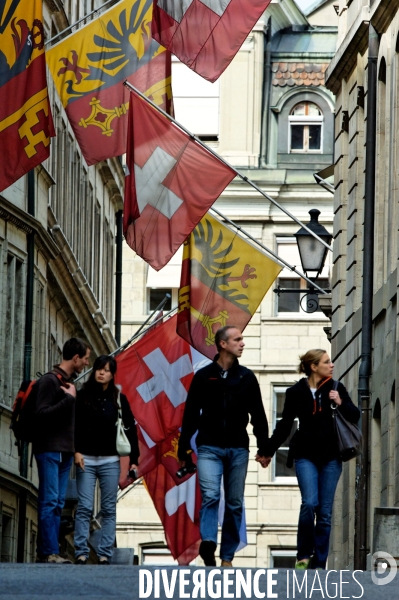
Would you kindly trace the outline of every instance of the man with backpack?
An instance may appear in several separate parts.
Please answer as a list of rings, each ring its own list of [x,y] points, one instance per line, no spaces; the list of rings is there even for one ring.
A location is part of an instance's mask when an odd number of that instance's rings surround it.
[[[39,562],[63,564],[72,562],[59,556],[59,533],[62,510],[64,506],[70,470],[74,452],[74,427],[76,388],[72,382],[72,376],[81,372],[89,363],[90,349],[86,342],[78,338],[71,338],[65,342],[62,352],[62,362],[41,378],[38,386],[35,414],[35,438],[33,444],[33,451],[37,463],[39,480],[38,515],[38,534],[37,553]]]

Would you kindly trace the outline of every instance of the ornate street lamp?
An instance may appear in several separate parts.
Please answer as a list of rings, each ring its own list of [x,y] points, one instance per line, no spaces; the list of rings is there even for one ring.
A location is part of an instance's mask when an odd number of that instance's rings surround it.
[[[303,271],[308,276],[309,272],[317,273],[312,277],[317,278],[323,269],[328,249],[308,232],[302,227],[295,235],[299,251]],[[309,212],[311,219],[307,227],[325,242],[330,245],[333,236],[327,231],[325,227],[318,222],[320,211],[312,208]]]
[[[328,250],[323,244],[314,237],[306,230],[306,229],[302,228],[294,234],[296,239],[303,271],[307,277],[316,281],[323,269]],[[279,297],[281,293],[298,293],[302,295],[300,302],[301,308],[308,313],[312,313],[318,310],[319,306],[317,290],[310,286],[309,289],[297,289],[277,288],[273,290]],[[325,227],[318,222],[320,211],[312,208],[309,212],[311,219],[306,226],[330,246],[332,239],[332,235],[327,231]]]

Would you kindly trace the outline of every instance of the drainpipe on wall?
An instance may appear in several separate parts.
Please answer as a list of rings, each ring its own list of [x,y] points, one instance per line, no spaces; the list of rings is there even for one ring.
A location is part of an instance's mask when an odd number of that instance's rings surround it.
[[[264,37],[264,81],[262,93],[261,135],[260,144],[259,168],[266,167],[267,161],[268,144],[267,143],[269,124],[270,97],[271,91],[271,21],[271,17],[269,17],[266,26]]]
[[[115,339],[119,347],[121,344],[121,321],[122,299],[122,254],[123,250],[122,246],[123,220],[123,211],[119,210],[116,214],[117,233],[116,234],[116,264],[115,287]]]
[[[32,339],[33,324],[34,280],[34,259],[35,245],[34,232],[27,234],[27,274],[26,297],[25,328],[25,336],[24,359],[23,379],[28,381],[31,377]],[[25,489],[21,489],[19,497],[18,520],[17,553],[17,562],[24,562],[25,558],[26,515],[27,501],[27,493]],[[35,215],[35,171],[31,170],[27,176],[27,213],[33,216]],[[20,467],[20,476],[26,479],[28,474],[28,444],[24,441],[21,446]]]
[[[377,69],[377,63],[379,47],[379,35],[370,23],[369,30],[367,111],[364,216],[363,255],[362,325],[361,362],[359,371],[358,392],[358,405],[362,412],[361,425],[363,436],[363,453],[357,458],[356,473],[355,520],[354,565],[355,569],[367,570],[367,555],[370,551],[367,538],[368,522],[369,466],[369,453],[370,403],[370,378],[372,362],[372,311],[373,289],[374,236],[375,196],[376,142]]]

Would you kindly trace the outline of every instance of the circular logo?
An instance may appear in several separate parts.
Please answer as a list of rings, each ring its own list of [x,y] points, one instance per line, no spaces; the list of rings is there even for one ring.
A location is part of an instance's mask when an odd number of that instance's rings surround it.
[[[379,586],[386,585],[390,583],[395,578],[397,571],[397,567],[396,560],[388,553],[382,551],[378,551],[372,555],[371,578],[374,583]]]

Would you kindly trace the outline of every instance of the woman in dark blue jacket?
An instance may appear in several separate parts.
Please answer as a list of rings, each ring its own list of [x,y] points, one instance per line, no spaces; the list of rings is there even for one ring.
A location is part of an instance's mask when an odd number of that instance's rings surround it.
[[[286,397],[282,417],[269,441],[266,456],[271,457],[290,435],[295,418],[299,420],[299,428],[291,443],[290,454],[295,463],[295,468],[302,499],[299,518],[297,541],[297,560],[295,569],[315,568],[325,569],[328,554],[333,502],[336,489],[342,469],[342,464],[333,425],[333,406],[350,422],[357,423],[361,412],[352,402],[343,384],[339,382],[336,391],[332,377],[334,366],[325,350],[316,349],[309,351],[300,358],[299,372],[307,375],[286,391]]]
[[[130,462],[132,470],[137,468],[139,454],[137,434],[134,417],[126,397],[120,393],[114,382],[117,364],[113,357],[104,355],[98,357],[94,363],[92,372],[88,381],[78,393],[77,397],[75,419],[75,457],[78,504],[75,520],[75,533],[74,537],[76,564],[86,564],[89,554],[88,539],[94,500],[95,485],[98,478],[101,494],[101,515],[102,519],[101,538],[98,548],[99,564],[109,564],[114,545],[116,528],[116,504],[118,485],[120,474],[120,458],[116,449],[116,442],[118,411],[118,402],[122,410],[122,419],[131,447]]]

